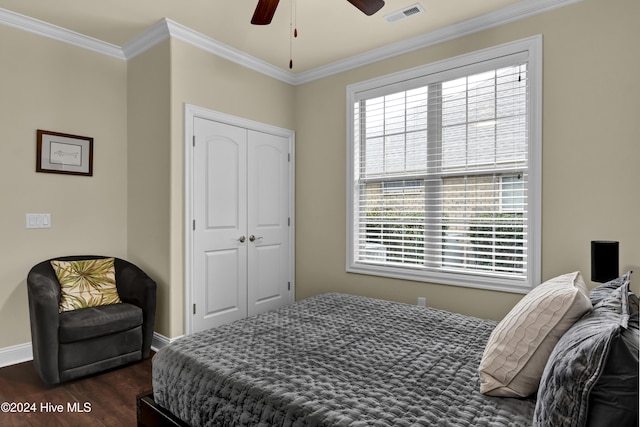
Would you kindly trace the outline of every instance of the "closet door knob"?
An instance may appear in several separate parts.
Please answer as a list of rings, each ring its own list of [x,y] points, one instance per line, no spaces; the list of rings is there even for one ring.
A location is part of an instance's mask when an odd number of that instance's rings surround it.
[[[246,239],[244,235],[242,236],[238,239],[239,242],[244,243]]]
[[[253,235],[252,234],[249,238],[250,241],[253,242],[257,240],[262,239],[262,237],[257,237]]]

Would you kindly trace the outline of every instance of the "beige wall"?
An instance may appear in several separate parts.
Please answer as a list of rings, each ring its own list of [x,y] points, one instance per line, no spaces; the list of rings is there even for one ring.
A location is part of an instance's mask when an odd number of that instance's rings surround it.
[[[173,314],[170,308],[174,293],[171,278],[172,243],[170,234],[172,195],[170,190],[171,176],[171,149],[170,44],[168,40],[128,61],[127,83],[128,87],[128,201],[127,218],[128,238],[127,243],[129,260],[139,266],[157,282],[157,310],[155,330],[166,336],[180,335],[180,331],[172,330]]]
[[[295,110],[294,101],[295,87],[246,68],[178,40],[172,40],[172,112],[174,129],[173,138],[183,140],[184,135],[183,120],[185,103],[292,130],[295,126],[294,115]]]
[[[129,143],[128,256],[155,279],[158,285],[158,302],[155,331],[171,339],[184,334],[184,154],[184,113],[185,103],[286,128],[294,128],[293,87],[233,63],[177,40],[168,40],[129,61],[128,72],[128,130]]]
[[[0,245],[0,324],[19,326],[1,329],[0,348],[22,344],[30,341],[25,279],[29,268],[40,260],[61,255],[93,253],[125,257],[142,267],[158,284],[158,306],[156,331],[169,338],[184,334],[183,208],[184,192],[184,104],[188,103],[285,128],[294,128],[293,87],[240,66],[178,41],[166,41],[126,62],[0,25],[0,54],[12,58],[9,66],[0,67],[0,119],[3,147],[11,160],[1,171],[3,241]],[[95,137],[94,174],[91,178],[35,173],[35,134],[37,128]],[[24,230],[26,212],[33,213],[51,213],[53,226],[50,230]],[[76,199],[64,198],[70,192]]]
[[[169,308],[171,320],[171,338],[184,333],[184,257],[183,253],[184,237],[184,133],[184,112],[185,104],[193,105],[251,120],[289,129],[294,129],[294,87],[221,58],[177,40],[171,40],[171,47],[171,204],[171,299]]]
[[[640,208],[640,174],[639,114],[640,84],[633,74],[640,66],[636,43],[640,38],[636,19],[640,14],[640,4],[635,0],[620,0],[613,3],[599,0],[586,1],[466,37],[461,38],[300,86],[296,90],[297,130],[297,298],[329,291],[341,291],[416,304],[418,296],[425,296],[429,305],[476,316],[499,319],[520,299],[521,295],[350,274],[345,273],[346,187],[345,107],[346,85],[541,33],[544,42],[542,275],[545,280],[561,273],[581,270],[590,286],[590,239],[620,240],[621,270],[634,269],[640,274],[640,224],[637,219]],[[631,285],[636,292],[640,289],[640,281],[636,273]]]
[[[126,62],[4,26],[0,26],[0,152],[3,158],[0,177],[0,348],[26,343],[30,341],[26,279],[29,269],[40,261],[61,255],[78,254],[106,254],[125,257],[127,241],[127,211]],[[35,173],[36,129],[94,137],[94,175],[89,177],[42,173]],[[51,213],[53,226],[49,229],[25,229],[25,213]]]
[[[635,44],[640,37],[634,18],[640,15],[636,0],[586,0],[578,4],[295,87],[264,76],[178,41],[167,41],[126,62],[0,25],[0,56],[11,59],[0,66],[0,141],[6,161],[0,172],[0,235],[0,348],[30,342],[25,280],[29,267],[43,259],[69,253],[101,253],[130,258],[150,273],[159,284],[157,331],[170,338],[183,334],[183,197],[183,118],[185,102],[296,131],[296,289],[298,299],[326,291],[341,291],[413,303],[422,295],[433,306],[488,318],[500,318],[517,302],[520,295],[365,276],[345,273],[345,126],[345,85],[536,34],[544,34],[543,278],[579,269],[589,276],[589,240],[614,239],[621,241],[621,270],[635,268],[634,289],[639,292],[640,228],[636,218],[640,208],[637,186],[640,182],[639,108],[640,84],[634,73],[640,65]],[[37,128],[95,137],[95,172],[92,178],[35,173],[35,134]],[[47,230],[25,230],[24,213],[51,212],[53,227]]]

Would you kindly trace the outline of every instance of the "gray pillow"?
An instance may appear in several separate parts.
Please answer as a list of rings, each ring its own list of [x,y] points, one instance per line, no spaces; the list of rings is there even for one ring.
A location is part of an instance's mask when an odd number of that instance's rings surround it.
[[[637,427],[639,423],[639,343],[640,333],[638,317],[638,296],[629,293],[630,313],[628,327],[619,336],[614,337],[606,363],[600,376],[590,394],[589,402],[588,427]]]
[[[630,271],[617,278],[602,284],[592,289],[589,293],[589,297],[591,302],[594,306],[602,300],[610,296],[612,293],[614,291],[626,283],[630,283],[630,276],[632,272]]]
[[[598,302],[590,312],[572,326],[560,339],[551,354],[545,367],[538,392],[533,425],[538,427],[559,426],[586,426],[589,413],[590,396],[606,366],[610,355],[616,353],[611,351],[625,343],[629,335],[637,334],[638,313],[630,309],[629,298],[629,281],[611,292],[609,296]],[[634,366],[632,361],[623,361],[635,376],[636,385],[638,380],[637,359]],[[638,399],[636,387],[635,394],[631,391],[631,398]],[[625,425],[615,422],[617,427]],[[632,404],[631,410],[637,413]],[[609,382],[616,389],[616,385]]]

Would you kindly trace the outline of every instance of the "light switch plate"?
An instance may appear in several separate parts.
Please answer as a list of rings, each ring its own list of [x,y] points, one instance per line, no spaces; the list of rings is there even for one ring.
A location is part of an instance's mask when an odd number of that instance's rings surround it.
[[[26,216],[26,228],[28,229],[51,228],[51,214],[47,213],[43,214],[39,214],[27,213]]]

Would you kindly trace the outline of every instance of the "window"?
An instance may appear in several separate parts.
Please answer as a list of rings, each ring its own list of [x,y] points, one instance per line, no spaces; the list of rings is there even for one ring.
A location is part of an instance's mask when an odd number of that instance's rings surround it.
[[[347,271],[441,283],[520,292],[526,292],[539,282],[541,118],[541,40],[538,36],[358,84],[348,86],[349,157]]]
[[[503,176],[501,179],[501,184],[500,207],[503,212],[524,212],[525,208],[525,192],[524,183],[522,175],[516,175],[514,176]]]

